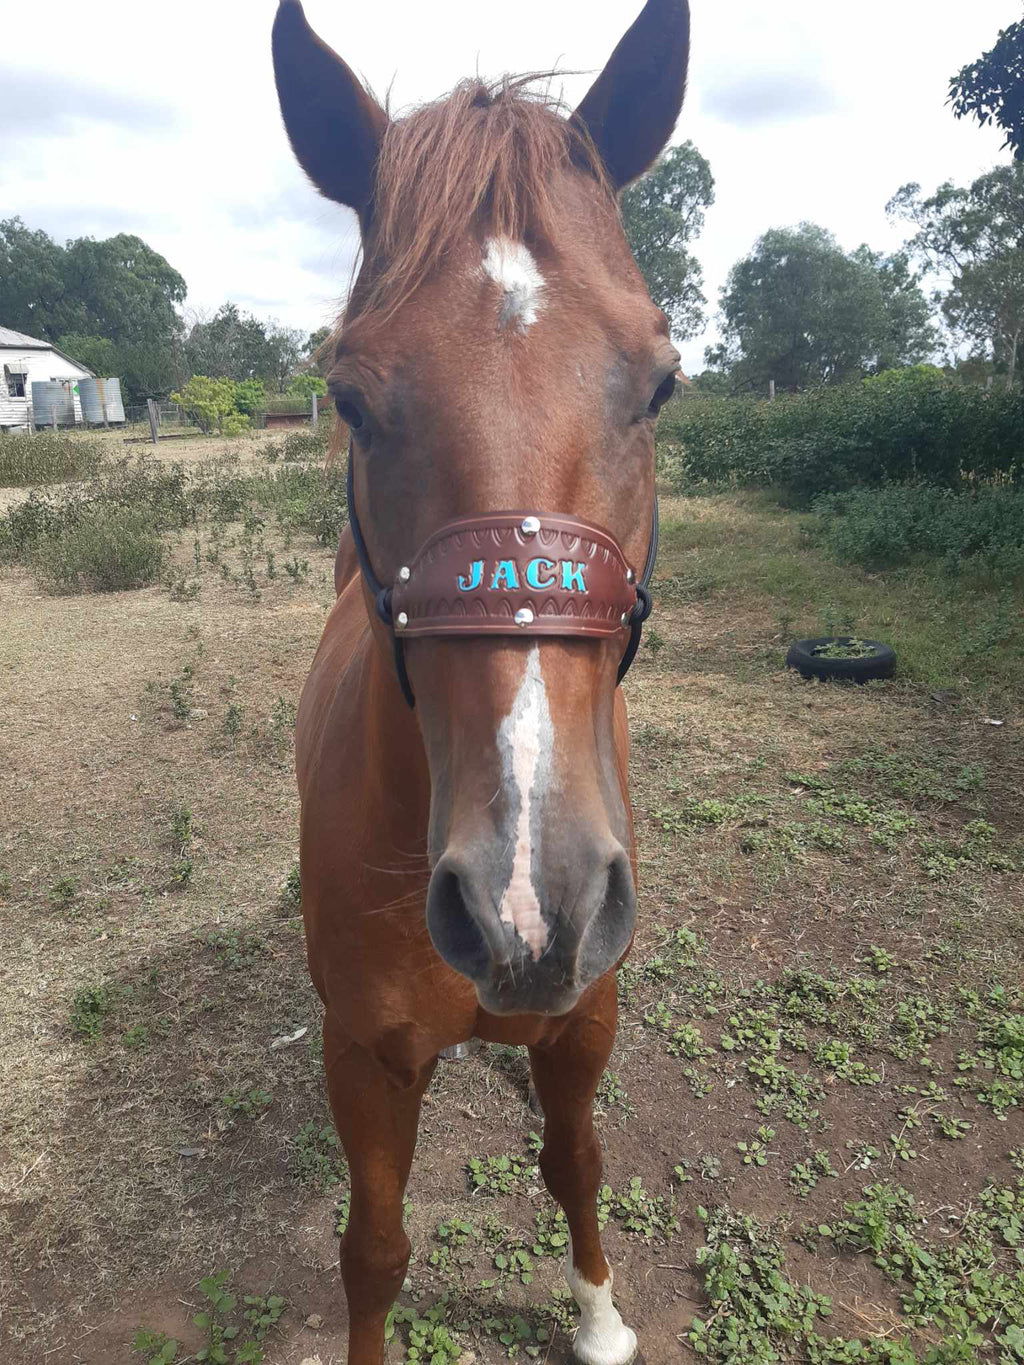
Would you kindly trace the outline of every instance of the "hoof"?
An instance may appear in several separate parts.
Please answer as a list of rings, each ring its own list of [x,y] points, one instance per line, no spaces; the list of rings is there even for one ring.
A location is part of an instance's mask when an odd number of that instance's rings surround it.
[[[635,1335],[631,1329],[623,1328],[632,1343],[632,1349],[627,1345],[628,1354],[617,1355],[613,1354],[614,1349],[607,1341],[597,1342],[592,1339],[583,1345],[581,1350],[577,1351],[578,1335],[573,1344],[572,1360],[577,1365],[646,1365],[645,1358],[638,1348]],[[619,1345],[620,1349],[623,1344],[620,1339]]]

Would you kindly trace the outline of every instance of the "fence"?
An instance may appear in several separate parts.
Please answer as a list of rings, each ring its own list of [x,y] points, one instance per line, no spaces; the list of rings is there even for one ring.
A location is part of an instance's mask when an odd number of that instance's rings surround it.
[[[185,405],[148,400],[146,404],[125,405],[125,426],[149,430],[151,439],[155,444],[159,439],[179,438],[194,434],[203,434],[202,429],[194,414]],[[266,409],[248,414],[250,430],[264,430],[269,428],[310,426],[316,428],[320,415],[330,403],[324,396],[311,395],[308,399],[284,397],[271,400]],[[135,440],[143,440],[145,436],[136,436]]]

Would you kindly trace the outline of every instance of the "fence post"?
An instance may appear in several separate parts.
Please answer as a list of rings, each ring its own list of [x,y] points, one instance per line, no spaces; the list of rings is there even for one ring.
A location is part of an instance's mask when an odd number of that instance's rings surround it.
[[[152,442],[158,444],[158,410],[152,398],[147,398],[147,406]]]
[[[776,396],[775,387],[775,380],[770,378],[769,385],[769,401],[774,401]]]
[[[311,394],[311,426],[314,431],[318,426],[318,396],[315,392]]]
[[[56,406],[51,404],[51,426],[53,431],[57,431],[57,423]]]

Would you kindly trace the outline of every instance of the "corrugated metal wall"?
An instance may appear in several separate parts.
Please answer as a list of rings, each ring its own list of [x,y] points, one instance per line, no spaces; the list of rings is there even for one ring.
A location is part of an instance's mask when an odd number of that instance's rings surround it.
[[[0,348],[0,428],[27,425],[32,383],[49,381],[53,379],[69,379],[76,385],[87,376],[82,368],[72,364],[51,351],[20,351],[14,348]],[[26,372],[26,398],[13,398],[9,395],[5,379],[4,365]],[[82,421],[80,400],[77,392],[74,396],[75,423]]]

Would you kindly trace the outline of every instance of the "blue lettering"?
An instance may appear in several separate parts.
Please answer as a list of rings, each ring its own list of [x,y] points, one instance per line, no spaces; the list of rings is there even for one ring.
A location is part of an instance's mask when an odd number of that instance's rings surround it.
[[[568,591],[577,591],[585,593],[588,591],[585,584],[584,577],[585,562],[561,561],[562,579],[562,589]]]
[[[515,561],[509,560],[497,561],[491,585],[491,591],[500,589],[511,590],[518,589],[519,584]]]
[[[528,586],[534,590],[541,590],[552,587],[555,582],[554,570],[556,566],[554,561],[543,557],[531,559],[527,565],[525,576]],[[545,577],[541,579],[541,570],[543,566],[547,572]]]
[[[459,575],[457,580],[459,591],[469,592],[479,588],[482,579],[484,560],[476,560],[471,563],[469,576]]]

